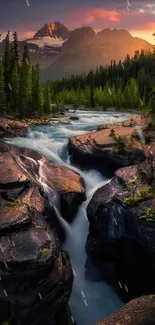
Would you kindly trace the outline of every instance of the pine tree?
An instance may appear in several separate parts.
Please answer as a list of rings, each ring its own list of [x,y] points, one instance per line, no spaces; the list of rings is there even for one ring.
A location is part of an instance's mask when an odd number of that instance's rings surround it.
[[[19,54],[18,41],[17,32],[14,32],[13,37],[13,51],[15,63],[17,64],[18,67],[19,59]]]
[[[5,85],[6,101],[8,111],[9,111],[10,103],[11,90],[9,85],[10,85],[11,80],[10,79],[11,61],[11,55],[10,38],[10,33],[8,30],[8,32],[5,39],[5,47],[3,60],[4,68],[4,81]]]
[[[44,87],[44,113],[46,114],[50,114],[51,112],[51,103],[52,105],[51,101],[51,97],[50,86],[49,82],[47,82]]]
[[[5,92],[4,77],[4,71],[2,63],[0,61],[0,113],[4,113],[6,110],[6,103]]]
[[[32,110],[32,79],[30,63],[29,59],[29,55],[27,45],[25,45],[24,48],[22,63],[20,69],[20,77],[19,96],[19,101],[20,117],[22,118],[26,116],[31,116]]]
[[[38,62],[35,67],[35,68],[32,69],[32,111],[34,112],[38,112],[38,113],[40,116],[43,115],[43,89],[40,80],[40,66]]]
[[[14,62],[14,64],[12,68],[11,75],[11,85],[12,89],[11,94],[11,106],[13,110],[14,113],[19,113],[19,109],[18,104],[19,106],[19,78],[18,67],[16,62]]]

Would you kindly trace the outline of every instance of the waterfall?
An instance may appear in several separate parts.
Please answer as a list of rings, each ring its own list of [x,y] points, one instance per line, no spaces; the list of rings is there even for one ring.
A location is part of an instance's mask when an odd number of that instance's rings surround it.
[[[54,162],[68,167],[82,176],[85,179],[87,200],[80,206],[76,216],[71,225],[61,216],[59,195],[53,190],[49,186],[42,168],[44,162],[43,158],[36,162],[31,158],[29,158],[29,164],[37,164],[38,168],[38,174],[33,173],[33,177],[40,183],[49,199],[50,204],[54,209],[57,217],[62,226],[65,230],[67,235],[64,247],[68,250],[73,268],[74,277],[74,281],[72,293],[70,301],[70,306],[72,311],[73,317],[78,325],[93,325],[120,307],[122,303],[118,297],[107,283],[103,282],[93,282],[85,280],[85,264],[86,260],[85,245],[89,227],[89,223],[87,219],[86,210],[88,203],[97,189],[110,182],[95,170],[91,170],[85,171],[71,165],[70,158],[67,152],[67,142],[69,137],[92,130],[106,122],[107,123],[126,120],[132,117],[129,113],[124,115],[115,112],[115,118],[112,113],[96,112],[82,112],[77,110],[76,114],[80,118],[71,125],[48,125],[38,126],[30,130],[30,132],[27,138],[23,138],[7,139],[6,141],[17,146],[32,149],[38,152]],[[26,168],[25,162],[20,160],[21,168]],[[74,114],[70,112],[66,114],[70,116]]]

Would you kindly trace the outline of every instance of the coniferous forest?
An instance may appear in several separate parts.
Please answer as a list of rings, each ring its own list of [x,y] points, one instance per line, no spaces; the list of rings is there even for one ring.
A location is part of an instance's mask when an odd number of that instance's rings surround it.
[[[127,55],[123,62],[111,61],[111,64],[105,67],[101,66],[96,69],[96,71],[91,71],[86,74],[82,74],[61,79],[51,82],[41,83],[41,75],[39,63],[34,66],[31,65],[28,48],[26,42],[25,44],[21,60],[19,55],[17,34],[15,31],[12,43],[10,40],[10,33],[8,32],[6,36],[4,50],[0,54],[0,114],[7,114],[21,118],[37,116],[41,116],[53,113],[58,113],[63,109],[65,104],[73,104],[77,107],[80,105],[97,109],[106,109],[112,107],[119,109],[131,109],[135,110],[140,109],[150,110],[153,112],[155,97],[155,49],[153,52],[135,51],[134,58]],[[57,109],[52,112],[52,103],[56,105]]]

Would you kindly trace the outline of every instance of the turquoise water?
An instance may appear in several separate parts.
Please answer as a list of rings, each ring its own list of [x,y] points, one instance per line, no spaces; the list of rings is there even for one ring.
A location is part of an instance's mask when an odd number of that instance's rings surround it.
[[[71,124],[67,125],[42,125],[31,128],[27,137],[28,138],[23,138],[7,139],[8,142],[21,147],[31,148],[41,153],[49,159],[55,162],[69,167],[79,172],[84,179],[86,184],[87,201],[82,204],[71,226],[71,228],[65,221],[64,223],[60,214],[59,216],[60,220],[67,233],[67,238],[64,244],[70,255],[71,260],[74,273],[74,282],[72,294],[70,301],[70,305],[73,317],[78,325],[94,325],[108,315],[119,308],[123,304],[107,283],[103,282],[91,282],[86,280],[84,275],[85,269],[84,267],[86,259],[85,248],[85,244],[88,233],[88,229],[89,225],[86,214],[86,208],[94,192],[109,181],[105,177],[95,170],[80,170],[71,165],[67,150],[67,146],[68,138],[92,130],[105,123],[112,123],[121,121],[132,118],[130,114],[111,113],[91,112],[78,111],[75,113],[68,112],[67,116],[69,117],[75,115],[79,117],[79,121],[71,121]]]

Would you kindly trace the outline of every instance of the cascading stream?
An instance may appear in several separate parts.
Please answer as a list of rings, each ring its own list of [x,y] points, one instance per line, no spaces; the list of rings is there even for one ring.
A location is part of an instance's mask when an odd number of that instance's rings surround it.
[[[125,120],[131,118],[131,114],[125,114],[115,113],[115,118],[112,113],[92,112],[81,112],[77,111],[76,114],[80,119],[70,125],[47,125],[35,127],[31,129],[27,138],[18,138],[6,140],[6,141],[17,146],[29,148],[39,152],[54,162],[60,164],[67,166],[80,174],[85,179],[87,200],[81,206],[72,224],[70,225],[63,219],[60,212],[59,199],[46,185],[46,181],[41,168],[43,161],[39,161],[40,166],[39,171],[39,179],[51,203],[54,208],[58,218],[64,228],[65,228],[67,235],[66,241],[64,245],[68,251],[71,259],[74,276],[74,282],[73,289],[70,301],[70,306],[72,311],[73,319],[75,319],[77,325],[93,325],[120,307],[122,303],[118,297],[107,283],[103,282],[95,282],[87,281],[84,276],[85,270],[84,266],[86,261],[85,244],[88,233],[88,229],[89,225],[86,214],[86,208],[92,196],[97,189],[105,184],[109,181],[98,172],[94,170],[83,171],[71,165],[67,150],[67,143],[69,137],[95,129],[98,126],[107,123]],[[66,114],[71,117],[71,112]]]

